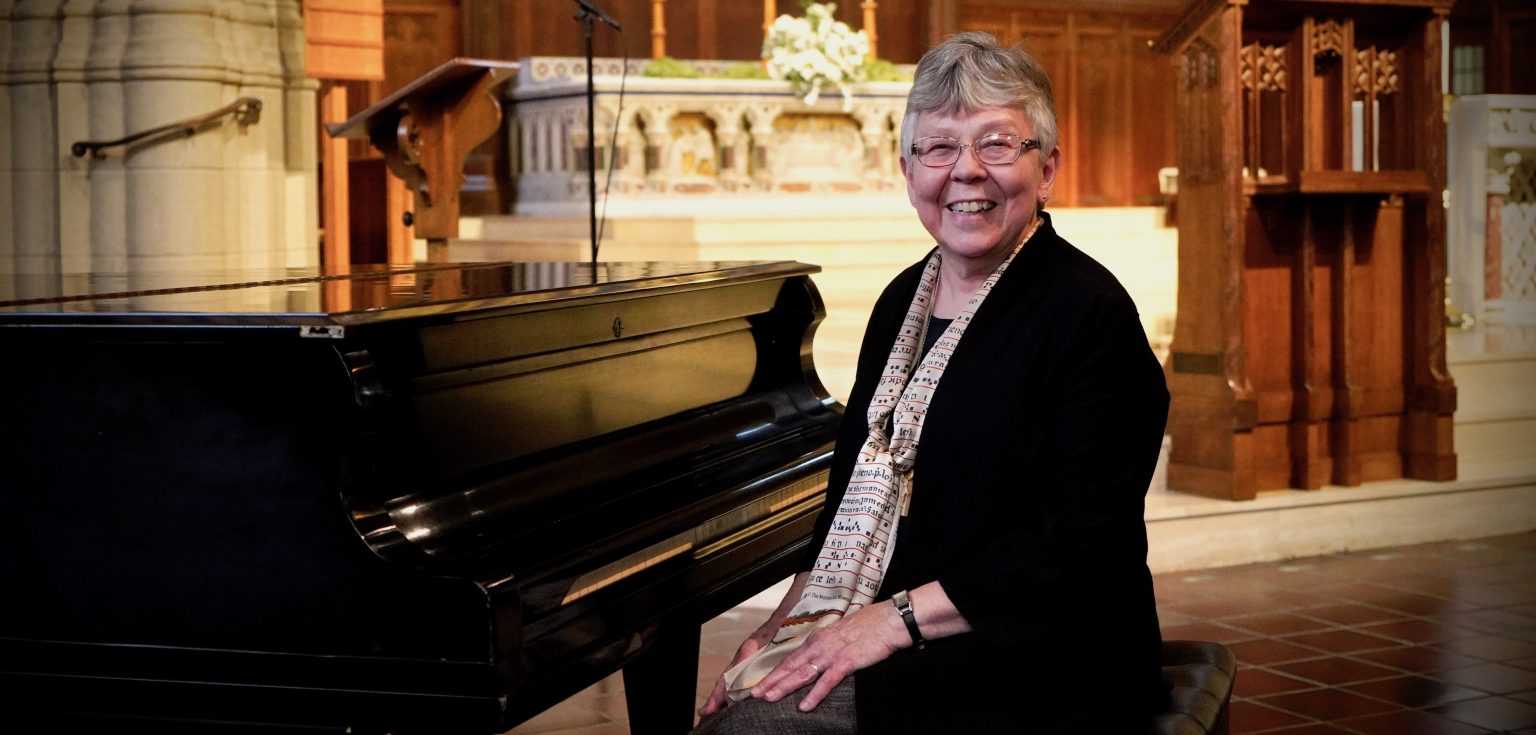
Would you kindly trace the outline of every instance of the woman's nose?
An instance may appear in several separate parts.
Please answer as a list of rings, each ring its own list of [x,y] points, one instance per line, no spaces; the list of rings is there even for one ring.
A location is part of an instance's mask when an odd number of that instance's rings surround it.
[[[988,173],[987,168],[979,159],[971,146],[965,146],[961,151],[957,161],[953,165],[951,169],[951,179],[958,181],[969,181],[985,177]]]

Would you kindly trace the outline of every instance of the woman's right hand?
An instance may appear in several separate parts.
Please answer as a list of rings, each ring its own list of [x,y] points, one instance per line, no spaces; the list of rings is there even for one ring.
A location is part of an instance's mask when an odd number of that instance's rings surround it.
[[[809,572],[800,572],[795,578],[778,607],[759,628],[752,633],[738,648],[730,664],[726,667],[727,671],[768,644],[777,632],[782,621],[799,601],[809,577]],[[722,672],[721,676],[717,677],[712,692],[697,713],[702,717],[706,717],[728,705],[726,682]]]
[[[780,617],[771,617],[766,623],[751,634],[738,648],[730,664],[726,667],[727,671],[768,644],[779,627]],[[716,677],[715,684],[709,697],[698,711],[699,717],[707,717],[727,705],[727,684],[723,671],[721,676]]]

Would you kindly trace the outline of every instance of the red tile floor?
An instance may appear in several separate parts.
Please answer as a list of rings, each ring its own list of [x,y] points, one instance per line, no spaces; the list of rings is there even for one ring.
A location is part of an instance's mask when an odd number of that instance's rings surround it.
[[[1157,576],[1156,585],[1164,637],[1219,641],[1232,649],[1240,662],[1231,711],[1231,733],[1410,735],[1457,735],[1490,732],[1536,734],[1536,532],[1468,541],[1436,543]]]
[[[1445,542],[1206,570],[1157,575],[1156,584],[1164,637],[1218,641],[1230,647],[1240,660],[1231,713],[1231,733],[1405,735],[1536,734],[1536,536],[1535,532],[1467,541]],[[515,735],[619,735],[626,732],[621,677],[614,675],[511,732]],[[739,607],[706,625],[701,644],[700,688],[703,692],[739,642],[768,612]]]

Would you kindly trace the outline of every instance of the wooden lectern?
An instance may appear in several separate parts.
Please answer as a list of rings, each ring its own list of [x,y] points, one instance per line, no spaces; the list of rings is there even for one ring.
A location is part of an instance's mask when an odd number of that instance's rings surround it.
[[[326,125],[332,137],[366,139],[383,154],[389,171],[405,181],[415,200],[410,222],[417,237],[428,241],[428,260],[444,260],[448,239],[458,236],[459,192],[464,182],[462,171],[467,154],[497,131],[501,118],[501,108],[492,90],[511,78],[518,66],[512,62],[459,58],[448,61],[406,85],[344,123]]]
[[[1180,124],[1178,145],[1179,247],[1178,317],[1168,367],[1171,394],[1169,487],[1220,498],[1252,499],[1259,490],[1347,485],[1386,478],[1455,479],[1452,422],[1457,392],[1446,367],[1443,306],[1445,270],[1445,151],[1441,33],[1453,0],[1342,0],[1302,3],[1289,0],[1195,0],[1155,47],[1175,56]]]

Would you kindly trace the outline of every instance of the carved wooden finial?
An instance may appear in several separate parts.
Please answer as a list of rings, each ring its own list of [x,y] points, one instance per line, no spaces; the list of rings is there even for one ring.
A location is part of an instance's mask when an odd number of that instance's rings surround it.
[[[1313,35],[1313,49],[1315,58],[1341,58],[1344,47],[1344,32],[1343,25],[1336,20],[1328,19],[1315,23]]]

